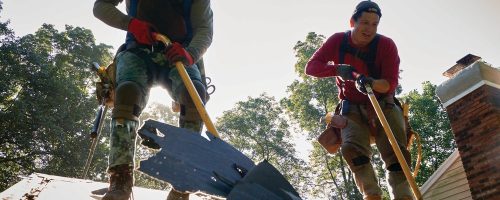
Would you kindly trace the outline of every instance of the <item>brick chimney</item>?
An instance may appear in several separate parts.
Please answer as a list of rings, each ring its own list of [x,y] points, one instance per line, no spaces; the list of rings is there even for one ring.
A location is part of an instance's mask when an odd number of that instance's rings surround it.
[[[449,79],[437,87],[436,92],[446,110],[450,120],[452,129],[459,152],[467,177],[473,199],[500,199],[500,84],[500,69],[493,67],[485,62],[479,57],[470,54],[457,61],[456,65],[451,68],[444,73]]]

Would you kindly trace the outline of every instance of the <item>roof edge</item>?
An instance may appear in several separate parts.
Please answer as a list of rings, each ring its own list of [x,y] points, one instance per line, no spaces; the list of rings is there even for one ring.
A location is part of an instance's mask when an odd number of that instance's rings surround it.
[[[454,152],[444,161],[441,165],[422,186],[420,189],[422,194],[426,193],[434,184],[446,171],[459,157],[459,154],[458,149],[455,148]]]

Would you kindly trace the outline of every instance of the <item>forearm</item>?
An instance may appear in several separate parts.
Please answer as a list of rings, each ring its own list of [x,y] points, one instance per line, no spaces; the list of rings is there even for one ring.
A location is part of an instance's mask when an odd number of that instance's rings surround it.
[[[330,77],[335,75],[334,70],[334,66],[330,65],[329,65],[325,62],[320,61],[311,59],[306,65],[305,72],[308,75],[320,78],[326,77]]]
[[[385,93],[389,92],[390,87],[391,88],[390,84],[387,80],[383,79],[377,79],[373,81],[372,85],[372,89],[377,92],[380,93]]]
[[[102,21],[108,25],[126,31],[129,23],[131,19],[131,17],[126,15],[116,8],[118,1],[114,2],[103,1],[97,0],[94,4],[93,10],[94,16]]]
[[[343,35],[335,34],[330,37],[327,40],[321,47],[316,50],[307,63],[304,71],[308,75],[320,78],[325,77],[330,77],[336,75],[336,70],[333,62],[335,57],[338,53],[337,49],[338,41]]]
[[[381,54],[381,57],[384,58],[381,63],[382,69],[383,67],[382,73],[380,79],[387,81],[388,88],[387,91],[389,93],[394,93],[394,92],[398,85],[400,59],[398,53],[397,48],[394,42],[390,39],[388,39],[386,44],[383,48],[379,50]]]

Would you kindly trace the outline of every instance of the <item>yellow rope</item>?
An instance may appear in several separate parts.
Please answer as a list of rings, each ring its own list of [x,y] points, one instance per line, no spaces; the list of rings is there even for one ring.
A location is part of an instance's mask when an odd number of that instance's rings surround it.
[[[419,135],[417,132],[413,131],[409,125],[409,121],[408,123],[406,128],[407,128],[409,132],[413,133],[414,134],[410,134],[409,143],[407,146],[407,150],[410,151],[412,147],[413,143],[413,141],[416,141],[417,147],[417,158],[415,166],[412,175],[415,179],[416,178],[421,165],[422,153],[422,149],[421,140]],[[405,101],[402,106],[403,108],[403,115],[405,119],[405,121],[408,121],[409,117],[409,104]]]

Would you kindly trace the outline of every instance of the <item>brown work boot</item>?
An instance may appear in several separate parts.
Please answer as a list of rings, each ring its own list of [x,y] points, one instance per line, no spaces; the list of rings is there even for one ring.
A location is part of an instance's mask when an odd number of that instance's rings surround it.
[[[167,200],[189,200],[189,193],[183,193],[173,189],[169,192],[169,195],[167,196]]]
[[[126,164],[124,165],[120,165],[112,167],[108,170],[110,177],[109,182],[110,180],[110,185],[108,191],[102,199],[103,200],[128,200],[130,197],[132,191],[133,183],[132,167]]]
[[[387,175],[387,180],[389,184],[389,192],[391,196],[394,200],[412,200],[413,198],[413,194],[410,187],[408,182],[403,172],[404,171],[399,171],[393,172],[395,171],[389,171]]]

